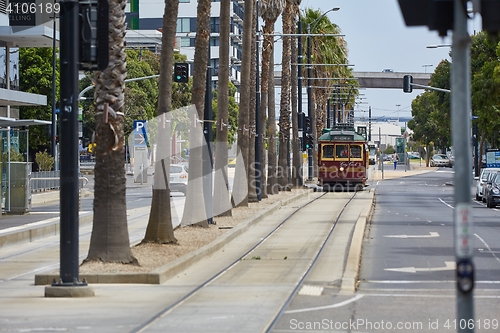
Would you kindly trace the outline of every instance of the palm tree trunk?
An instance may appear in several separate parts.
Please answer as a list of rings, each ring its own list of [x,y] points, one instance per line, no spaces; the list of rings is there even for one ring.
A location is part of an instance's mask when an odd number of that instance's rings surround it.
[[[214,191],[214,214],[218,216],[232,216],[229,194],[228,173],[228,147],[227,143],[228,137],[228,126],[229,82],[229,45],[230,23],[230,0],[221,0],[220,5],[220,46],[219,61],[218,84],[218,118],[217,122],[215,170]]]
[[[287,186],[289,174],[289,154],[290,132],[290,94],[291,58],[291,36],[284,36],[283,39],[282,66],[281,89],[280,111],[279,126],[279,150],[278,173],[278,180],[281,191]],[[282,15],[283,25],[283,31],[285,35],[293,33],[292,19],[293,13],[293,0],[287,0],[285,8]]]
[[[256,123],[255,119],[256,111],[256,84],[250,84],[250,99],[248,125],[249,123],[249,134],[248,157],[249,161],[248,166],[248,187],[249,191],[248,200],[250,202],[258,202],[256,184],[255,152],[255,139],[256,141],[255,133]],[[258,74],[256,68],[256,40],[255,38],[257,30],[257,19],[256,10],[253,10],[252,28],[252,35],[254,38],[251,43],[251,58],[250,83],[257,82],[256,78]],[[253,8],[255,9],[256,0],[253,0]]]
[[[243,32],[242,68],[241,73],[240,106],[238,122],[238,146],[243,157],[244,167],[236,166],[235,175],[235,187],[239,193],[240,197],[234,201],[237,206],[248,206],[248,188],[249,166],[249,159],[248,155],[250,130],[248,120],[249,120],[251,91],[250,87],[251,83],[251,53],[253,40],[252,35],[252,29],[254,12],[253,7],[253,0],[251,1],[245,1],[244,9]]]
[[[124,162],[124,115],[123,117],[125,79],[126,75],[125,46],[125,0],[112,0],[109,4],[109,42],[110,46],[109,65],[104,71],[95,73],[95,98],[97,111],[96,120],[96,136],[97,140],[96,153],[94,203],[93,227],[88,255],[85,261],[98,260],[105,262],[137,263],[131,252],[129,239],[126,208],[126,184]],[[109,110],[108,121],[106,122],[104,112]]]
[[[176,243],[177,240],[174,235],[172,223],[170,192],[168,185],[169,169],[171,153],[171,134],[170,127],[171,123],[165,121],[165,115],[171,111],[172,81],[172,71],[174,51],[173,48],[165,47],[161,49],[160,68],[160,73],[165,73],[159,77],[159,86],[158,107],[157,111],[158,119],[158,127],[157,134],[158,140],[157,149],[158,155],[155,161],[155,173],[156,177],[152,195],[152,200],[150,214],[148,224],[143,242],[166,243]],[[169,0],[165,2],[162,35],[162,45],[171,45],[175,39],[176,29],[176,22],[179,0]]]
[[[277,145],[276,140],[277,128],[276,123],[275,100],[274,77],[274,49],[271,43],[271,56],[269,59],[269,69],[268,92],[268,140],[269,144],[268,151],[268,194],[278,194],[279,190],[279,186],[277,176]]]
[[[264,172],[266,163],[266,159],[269,166],[269,155],[268,157],[269,146],[267,150],[264,138],[267,137],[269,143],[270,134],[268,127],[269,125],[267,121],[268,97],[268,90],[270,77],[269,62],[272,55],[272,36],[270,36],[274,31],[274,22],[270,21],[266,21],[263,28],[264,36],[261,67],[261,93],[260,116],[261,127],[263,132],[261,146],[261,154],[263,162],[262,186],[262,197],[267,198],[268,191],[267,190],[269,172]]]
[[[200,134],[200,125],[197,120],[204,120],[204,111],[206,87],[209,40],[210,36],[210,26],[211,0],[199,0],[197,10],[197,27],[195,43],[194,66],[192,93],[192,103],[195,105],[196,111],[195,115],[191,116],[190,137],[189,171],[188,180],[188,188],[181,225],[190,225],[194,224],[204,227],[208,227],[208,222],[205,209],[205,199],[203,195],[203,170],[202,151],[206,144]]]

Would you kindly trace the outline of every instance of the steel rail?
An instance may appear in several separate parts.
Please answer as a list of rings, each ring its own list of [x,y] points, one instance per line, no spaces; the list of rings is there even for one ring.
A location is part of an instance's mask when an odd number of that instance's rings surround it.
[[[257,248],[270,237],[274,234],[293,216],[302,209],[313,202],[323,197],[327,193],[325,193],[309,201],[296,209],[292,212],[265,236],[243,254],[209,278],[190,291],[173,303],[169,305],[147,320],[129,332],[132,333],[141,333],[145,332],[154,324],[163,318],[182,304],[225,273],[237,264]]]

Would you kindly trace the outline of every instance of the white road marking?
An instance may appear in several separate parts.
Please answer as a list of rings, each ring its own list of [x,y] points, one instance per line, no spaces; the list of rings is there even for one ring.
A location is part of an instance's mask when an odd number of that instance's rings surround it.
[[[437,232],[429,232],[429,235],[384,235],[384,237],[393,238],[405,238],[403,239],[412,238],[430,238],[439,237],[439,233]]]
[[[454,284],[457,282],[454,280],[367,280],[362,282],[365,282],[363,283],[382,284]],[[475,284],[500,284],[500,281],[496,280],[496,281],[492,280],[488,281],[487,280],[484,280],[480,281],[474,281]]]
[[[392,268],[385,268],[384,270],[388,271],[392,271],[410,273],[423,272],[442,271],[449,270],[453,270],[457,267],[455,262],[446,261],[445,263],[445,267],[428,267],[420,268],[412,267]]]
[[[443,200],[440,198],[439,197],[439,201],[440,201],[447,206],[452,209],[453,209],[455,208],[451,205],[447,203]]]
[[[363,294],[359,294],[354,297],[339,303],[334,304],[330,305],[311,308],[307,308],[294,310],[285,311],[284,313],[286,314],[295,313],[307,312],[328,309],[341,307],[356,301],[360,299],[364,296]]]
[[[475,233],[474,235],[485,245],[488,250],[493,256],[497,261],[498,262],[500,263],[500,259],[497,257],[496,253],[499,253],[495,251],[492,251],[490,247],[479,235]]]
[[[305,285],[304,284],[298,293],[299,295],[318,296],[320,296],[321,295],[324,288],[320,286]]]

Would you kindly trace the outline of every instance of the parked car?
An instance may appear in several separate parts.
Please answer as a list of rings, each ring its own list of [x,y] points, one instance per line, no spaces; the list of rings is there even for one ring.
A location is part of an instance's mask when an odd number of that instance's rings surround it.
[[[430,160],[430,166],[433,167],[451,167],[450,161],[447,155],[443,154],[435,154]]]
[[[500,168],[483,168],[479,177],[475,177],[476,183],[476,200],[478,201],[482,201],[483,197],[483,190],[490,174],[500,171]]]
[[[491,173],[494,175],[489,177],[483,192],[485,201],[488,208],[492,208],[496,207],[497,204],[500,203],[500,172],[496,171],[498,172]]]
[[[187,192],[188,178],[188,170],[185,165],[177,164],[171,164],[170,167],[170,184],[169,182],[171,192],[182,192],[185,196]]]
[[[185,196],[187,192],[188,176],[188,169],[185,165],[179,164],[170,164],[170,177],[169,182],[170,192],[181,192]],[[155,181],[155,175],[153,175],[153,185]]]
[[[486,199],[485,194],[489,184],[491,184],[492,180],[496,175],[499,171],[491,171],[482,185],[482,202],[486,202]]]

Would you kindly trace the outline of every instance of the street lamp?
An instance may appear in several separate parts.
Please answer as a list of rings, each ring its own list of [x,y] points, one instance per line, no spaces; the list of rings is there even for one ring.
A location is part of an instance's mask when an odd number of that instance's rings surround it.
[[[311,24],[314,29],[319,22],[327,13],[340,10],[340,7],[334,7],[324,13],[312,22],[308,23],[307,30],[308,30],[307,41],[307,74],[308,78],[307,83],[308,109],[308,115],[311,119],[311,127],[314,128],[316,123],[313,113],[312,102],[312,97],[311,78],[312,74],[311,67]],[[311,181],[313,174],[313,158],[312,147],[308,147],[308,180]]]
[[[424,67],[424,70],[426,74],[427,67],[431,67],[434,65],[430,64],[426,64],[421,66]]]
[[[396,105],[397,109],[397,124],[399,127],[399,109],[401,105],[399,104]]]
[[[453,45],[449,44],[439,44],[437,45],[429,45],[425,47],[428,48],[437,48],[446,47],[450,47]]]

